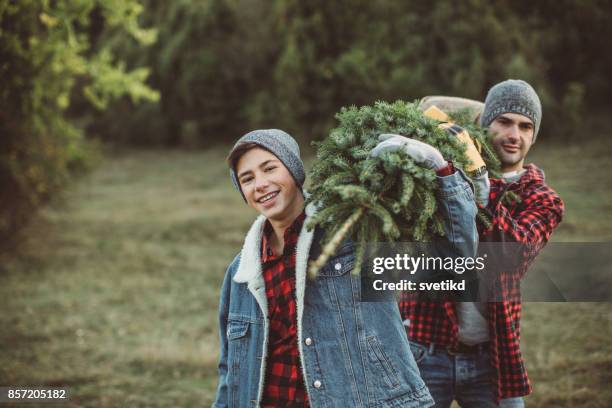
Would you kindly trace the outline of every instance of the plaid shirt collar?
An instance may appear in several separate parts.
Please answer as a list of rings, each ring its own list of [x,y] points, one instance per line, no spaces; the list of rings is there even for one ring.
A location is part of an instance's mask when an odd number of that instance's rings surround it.
[[[283,254],[275,254],[271,244],[273,229],[269,220],[266,220],[263,233],[261,246],[262,250],[261,259],[263,263],[266,263],[277,259],[282,256],[292,252],[295,247],[306,216],[304,209],[300,214],[286,230],[285,229],[283,240],[284,243]]]
[[[545,175],[543,170],[539,168],[533,163],[530,163],[522,167],[526,170],[517,181],[509,183],[502,179],[491,179],[491,185],[499,187],[503,186],[507,186],[510,188],[515,187],[519,187],[523,188],[529,185],[536,183],[542,184],[545,180]]]

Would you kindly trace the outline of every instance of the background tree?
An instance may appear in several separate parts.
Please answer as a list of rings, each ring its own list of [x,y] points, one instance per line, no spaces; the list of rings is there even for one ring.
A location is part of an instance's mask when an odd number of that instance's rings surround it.
[[[412,100],[430,94],[447,94],[483,99],[486,91],[493,84],[509,77],[522,78],[532,83],[541,94],[547,117],[564,116],[564,121],[545,120],[542,135],[568,138],[584,126],[583,113],[590,112],[589,123],[609,106],[610,85],[606,74],[612,68],[610,58],[601,52],[610,29],[606,22],[612,13],[609,3],[601,0],[582,2],[471,1],[461,2],[412,0],[403,2],[384,0],[373,2],[343,0],[338,2],[281,0],[223,0],[159,2],[144,1],[143,23],[159,27],[159,41],[151,48],[144,48],[107,28],[101,38],[100,44],[113,44],[114,50],[133,63],[152,66],[151,84],[161,90],[161,102],[137,106],[126,100],[92,122],[91,131],[108,140],[143,145],[202,146],[231,141],[248,129],[274,126],[284,128],[305,141],[323,138],[334,125],[333,116],[342,106],[371,104],[377,100]]]
[[[144,83],[149,71],[144,68],[128,70],[123,62],[116,60],[109,46],[100,46],[95,52],[90,48],[91,38],[95,36],[95,25],[90,24],[97,19],[102,26],[126,32],[141,44],[151,43],[155,38],[155,31],[141,29],[136,20],[143,8],[136,2],[119,0],[109,1],[83,0],[48,1],[29,0],[20,1],[0,0],[0,136],[0,241],[10,237],[26,222],[35,208],[45,201],[67,181],[72,171],[87,165],[88,152],[81,130],[68,117],[72,102],[81,99],[87,100],[98,109],[104,109],[111,100],[126,94],[135,102],[143,99],[155,101],[159,95]]]
[[[81,129],[90,137],[121,145],[189,147],[206,148],[218,143],[229,143],[252,128],[282,127],[300,139],[305,146],[312,140],[322,140],[335,125],[333,115],[346,105],[370,105],[377,101],[413,100],[429,94],[447,94],[482,99],[490,85],[509,77],[529,80],[541,96],[545,111],[541,139],[576,140],[575,134],[609,131],[607,116],[610,106],[612,58],[604,52],[612,29],[607,22],[612,16],[612,7],[606,0],[550,1],[471,0],[462,2],[413,0],[348,1],[246,0],[179,0],[171,2],[102,0],[24,1],[0,0],[0,43],[1,105],[0,176],[2,184],[0,207],[0,231],[13,231],[39,203],[45,200],[67,180],[70,170],[84,165],[88,159]]]

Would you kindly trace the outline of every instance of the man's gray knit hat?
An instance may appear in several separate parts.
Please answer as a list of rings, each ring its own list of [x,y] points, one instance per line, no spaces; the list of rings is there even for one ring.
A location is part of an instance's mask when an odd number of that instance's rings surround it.
[[[278,129],[264,129],[262,130],[255,130],[248,133],[241,137],[236,143],[230,152],[230,156],[236,148],[242,144],[247,143],[254,143],[269,151],[273,154],[284,164],[295,180],[298,187],[301,190],[305,180],[305,172],[303,163],[300,156],[299,146],[295,139],[285,132]],[[235,163],[231,163],[230,174],[234,185],[238,190],[246,201],[235,172]]]
[[[506,113],[515,113],[523,115],[532,120],[534,125],[534,129],[533,142],[535,142],[539,129],[542,115],[541,102],[535,90],[526,81],[510,79],[497,84],[490,89],[487,95],[483,112],[481,116],[481,127],[487,127],[500,115]]]

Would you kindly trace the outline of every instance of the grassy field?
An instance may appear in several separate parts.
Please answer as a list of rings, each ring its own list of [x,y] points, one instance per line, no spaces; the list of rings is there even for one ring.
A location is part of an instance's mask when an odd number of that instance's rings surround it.
[[[20,250],[0,260],[0,385],[40,385],[69,386],[72,406],[101,407],[178,407],[209,406],[215,394],[218,348],[216,314],[219,286],[227,265],[240,248],[242,239],[255,214],[247,208],[232,187],[223,159],[224,149],[205,152],[128,152],[110,155],[93,173],[80,180],[58,200],[44,210],[27,231]],[[530,407],[608,407],[612,405],[612,304],[606,303],[531,303],[524,305],[523,348],[535,391],[527,400]],[[553,238],[558,241],[612,241],[612,171],[610,143],[594,142],[578,147],[536,144],[531,159],[546,168],[548,179],[565,200],[567,216]]]

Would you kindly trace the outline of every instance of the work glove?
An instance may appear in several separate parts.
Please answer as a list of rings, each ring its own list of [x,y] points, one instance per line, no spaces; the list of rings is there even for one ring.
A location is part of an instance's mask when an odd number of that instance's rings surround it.
[[[370,155],[376,157],[380,156],[384,152],[389,152],[401,150],[405,151],[414,161],[418,165],[432,170],[437,171],[449,165],[437,149],[430,145],[420,141],[395,134],[381,134],[378,138],[379,142],[375,148],[371,151]]]
[[[474,185],[476,202],[485,208],[488,203],[490,188],[490,184],[484,160],[482,158],[479,150],[466,130],[456,125],[449,123],[440,124],[440,127],[444,128],[451,134],[457,137],[466,147],[466,155],[471,162],[465,169],[468,173]]]
[[[466,156],[471,162],[465,169],[470,175],[475,191],[475,198],[477,203],[484,207],[487,207],[490,190],[490,184],[488,174],[485,163],[480,154],[481,149],[480,144],[476,145],[465,129],[452,123],[448,115],[435,106],[432,106],[424,112],[424,116],[443,122],[438,126],[458,138],[458,140],[465,144],[466,148]]]

